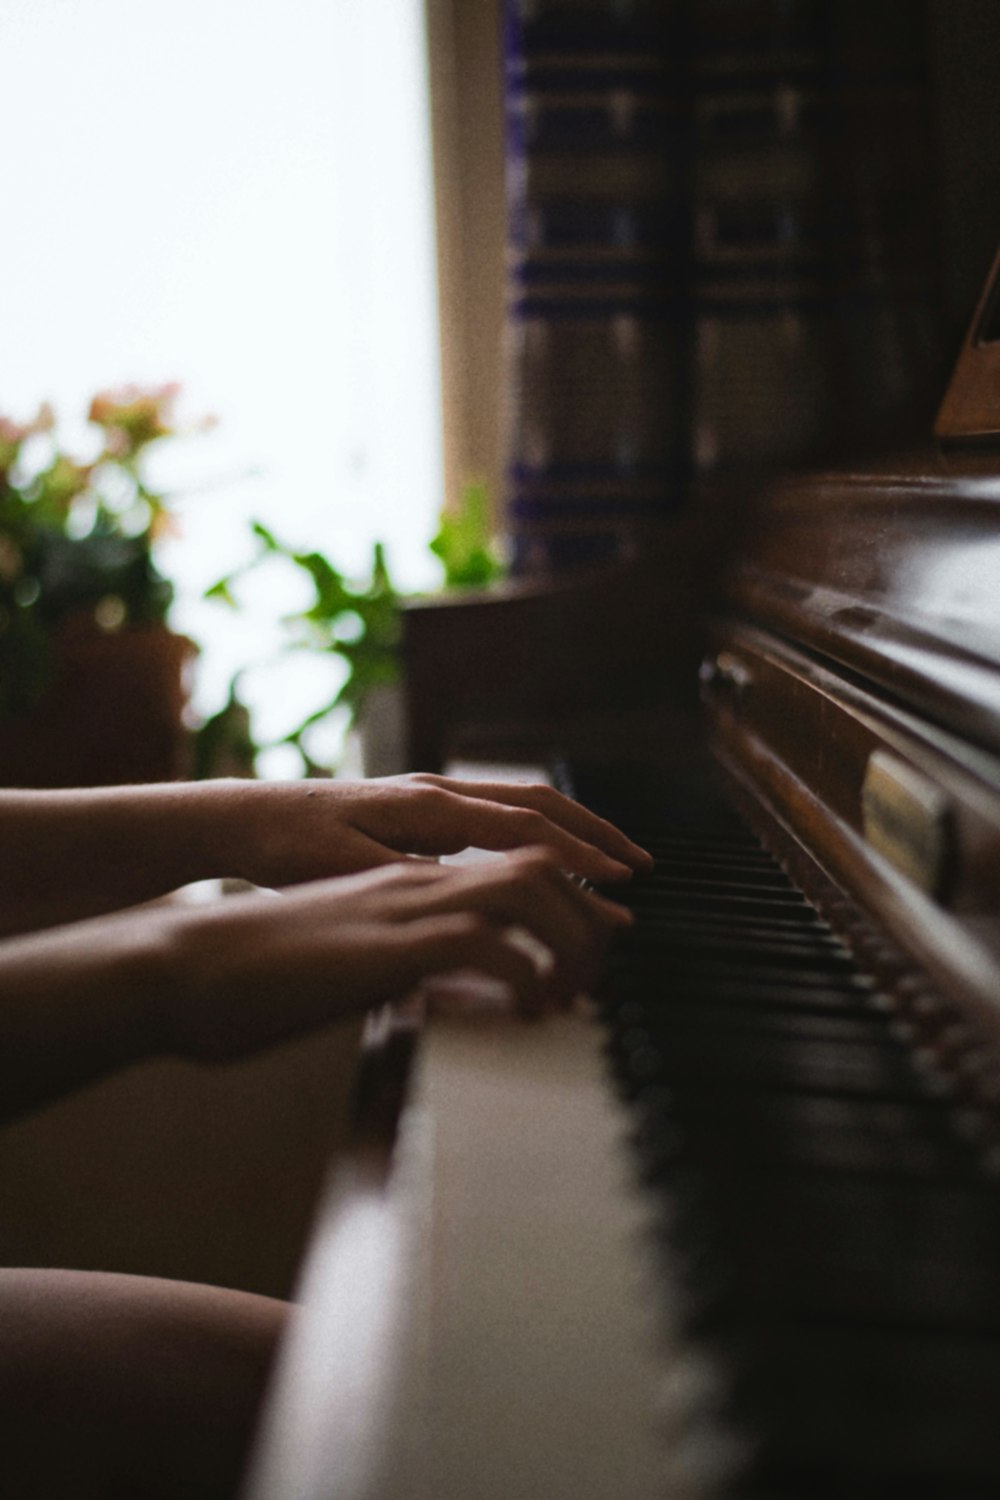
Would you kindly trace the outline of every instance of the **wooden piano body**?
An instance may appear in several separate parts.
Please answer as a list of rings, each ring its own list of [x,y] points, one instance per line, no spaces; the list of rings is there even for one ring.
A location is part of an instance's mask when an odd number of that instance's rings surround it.
[[[650,1500],[653,1496],[807,1500],[971,1500],[1000,1492],[1000,1445],[994,1411],[1000,1362],[1000,462],[939,447],[879,470],[786,477],[747,497],[740,540],[717,580],[707,577],[705,534],[684,533],[662,558],[607,576],[422,607],[409,618],[416,764],[432,768],[469,754],[525,764],[569,757],[585,794],[614,782],[617,812],[660,852],[667,913],[638,891],[638,946],[615,958],[600,1009],[529,1029],[497,1017],[386,1023],[356,1154],[330,1185],[306,1268],[300,1324],[279,1373],[247,1494],[258,1500]]]

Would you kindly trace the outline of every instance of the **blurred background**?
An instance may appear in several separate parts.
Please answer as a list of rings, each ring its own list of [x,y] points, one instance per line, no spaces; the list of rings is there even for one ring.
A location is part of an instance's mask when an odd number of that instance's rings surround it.
[[[170,623],[202,647],[192,689],[197,712],[211,715],[224,702],[231,675],[246,660],[259,663],[240,684],[260,741],[273,741],[335,687],[343,664],[332,654],[269,666],[277,616],[303,606],[308,581],[287,571],[259,569],[236,614],[202,599],[205,588],[251,554],[250,518],[273,528],[288,545],[328,551],[346,571],[366,569],[374,538],[389,538],[389,562],[400,587],[423,588],[439,576],[427,548],[444,496],[425,22],[422,0],[244,0],[236,10],[229,0],[86,0],[6,0],[2,25],[4,71],[0,123],[6,154],[0,280],[4,333],[0,380],[0,413],[25,421],[44,399],[54,404],[64,444],[87,454],[87,403],[100,388],[180,382],[179,425],[213,415],[216,425],[149,453],[150,484],[169,497],[176,530],[158,545],[158,562],[177,590]],[[295,753],[278,749],[260,759],[262,774],[296,773]]]
[[[66,492],[67,474],[51,466],[41,492],[4,435],[3,418],[29,426],[43,401],[55,408],[63,451],[86,464],[102,453],[111,529],[140,525],[143,509],[111,514],[136,475],[114,470],[125,429],[84,421],[94,392],[181,386],[168,418],[180,437],[140,443],[143,480],[164,511],[152,537],[154,559],[175,592],[166,624],[200,647],[190,689],[195,723],[223,711],[235,673],[263,776],[336,765],[350,714],[400,675],[399,594],[488,582],[504,569],[545,581],[556,571],[676,555],[675,522],[692,501],[708,516],[754,472],[863,458],[924,442],[997,241],[997,97],[992,68],[1000,35],[996,0],[525,0],[245,0],[236,14],[227,0],[6,0],[1,17],[4,233],[0,242],[0,780],[23,785],[39,774],[35,743],[7,714],[13,677],[45,687],[25,647],[42,624],[75,704],[55,698],[35,739],[65,750],[93,697],[62,628],[86,618],[92,639],[155,619],[155,587],[124,608],[113,569],[85,597],[55,588],[102,495]],[[112,722],[88,764],[113,780],[177,773],[174,762],[112,762],[126,732]],[[237,610],[203,595],[223,574]],[[462,700],[495,671],[461,672]],[[133,685],[107,689],[132,715]],[[666,593],[689,571],[670,562]],[[323,714],[346,682],[352,699]]]

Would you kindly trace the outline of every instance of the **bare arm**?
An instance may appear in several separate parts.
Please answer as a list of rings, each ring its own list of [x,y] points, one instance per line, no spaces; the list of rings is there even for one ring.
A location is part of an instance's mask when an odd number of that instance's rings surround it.
[[[312,781],[276,783],[233,780],[61,791],[0,791],[0,934],[21,932],[102,914],[160,896],[190,882],[230,876],[264,886],[283,886],[376,867],[409,855],[437,856],[476,846],[503,851],[528,846],[546,846],[564,868],[601,883],[625,879],[648,858],[616,829],[548,787],[473,783],[420,775],[362,782]]]
[[[569,883],[545,849],[463,869],[415,861],[303,886],[278,897],[262,893],[230,898],[205,908],[158,908],[120,914],[0,942],[0,1115],[10,1115],[44,1102],[132,1061],[163,1054],[224,1061],[406,994],[430,977],[468,969],[502,982],[521,1011],[533,1014],[589,986],[607,938],[630,918],[618,907]],[[553,956],[547,975],[507,937],[510,927],[526,928]]]
[[[0,936],[78,920],[150,900],[189,883],[223,874],[216,824],[228,803],[222,782],[219,797],[210,783],[43,791],[0,790]]]

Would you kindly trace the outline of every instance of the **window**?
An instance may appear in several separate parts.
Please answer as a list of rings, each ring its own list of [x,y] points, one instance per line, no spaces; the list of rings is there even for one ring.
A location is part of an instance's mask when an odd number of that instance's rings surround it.
[[[163,455],[164,483],[183,491],[181,536],[166,547],[163,564],[180,591],[174,623],[206,644],[195,701],[206,712],[221,704],[231,672],[247,657],[269,653],[281,598],[260,596],[238,620],[199,600],[202,589],[249,551],[246,520],[256,516],[292,541],[321,548],[348,568],[364,567],[374,537],[390,539],[390,559],[404,585],[425,586],[434,576],[424,549],[441,503],[440,422],[429,135],[422,0],[173,0],[157,6],[124,0],[6,0],[0,25],[4,72],[0,119],[6,157],[0,275],[4,330],[0,409],[21,417],[49,398],[62,418],[80,417],[95,388],[127,382],[181,381],[187,414],[217,413],[218,428]],[[314,686],[284,673],[261,673],[247,685],[259,733],[268,738],[299,718]]]

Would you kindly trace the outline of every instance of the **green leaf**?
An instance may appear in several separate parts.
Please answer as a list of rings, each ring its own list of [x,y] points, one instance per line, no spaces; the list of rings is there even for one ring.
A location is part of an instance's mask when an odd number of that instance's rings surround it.
[[[370,592],[373,596],[386,595],[395,600],[398,596],[390,576],[383,542],[375,541],[373,550],[371,587]]]
[[[271,531],[255,519],[251,524],[251,532],[263,543],[265,550],[271,552],[283,553],[284,550]]]
[[[229,775],[250,776],[254,774],[257,751],[252,732],[249,712],[238,695],[239,673],[230,686],[227,702],[216,714],[208,718],[195,732],[193,739],[194,779],[207,779],[217,776]]]
[[[290,560],[305,571],[309,575],[315,590],[315,601],[304,613],[307,618],[317,621],[329,621],[353,607],[354,596],[339,570],[334,567],[324,555],[314,552],[292,554]]]
[[[485,484],[469,484],[462,492],[458,509],[454,513],[445,511],[440,518],[439,531],[430,543],[430,549],[443,564],[445,587],[481,587],[501,576],[503,569],[494,552],[491,535],[489,497]]]
[[[230,607],[235,608],[237,603],[231,587],[233,574],[219,580],[203,593],[203,600],[217,600],[225,603]]]

